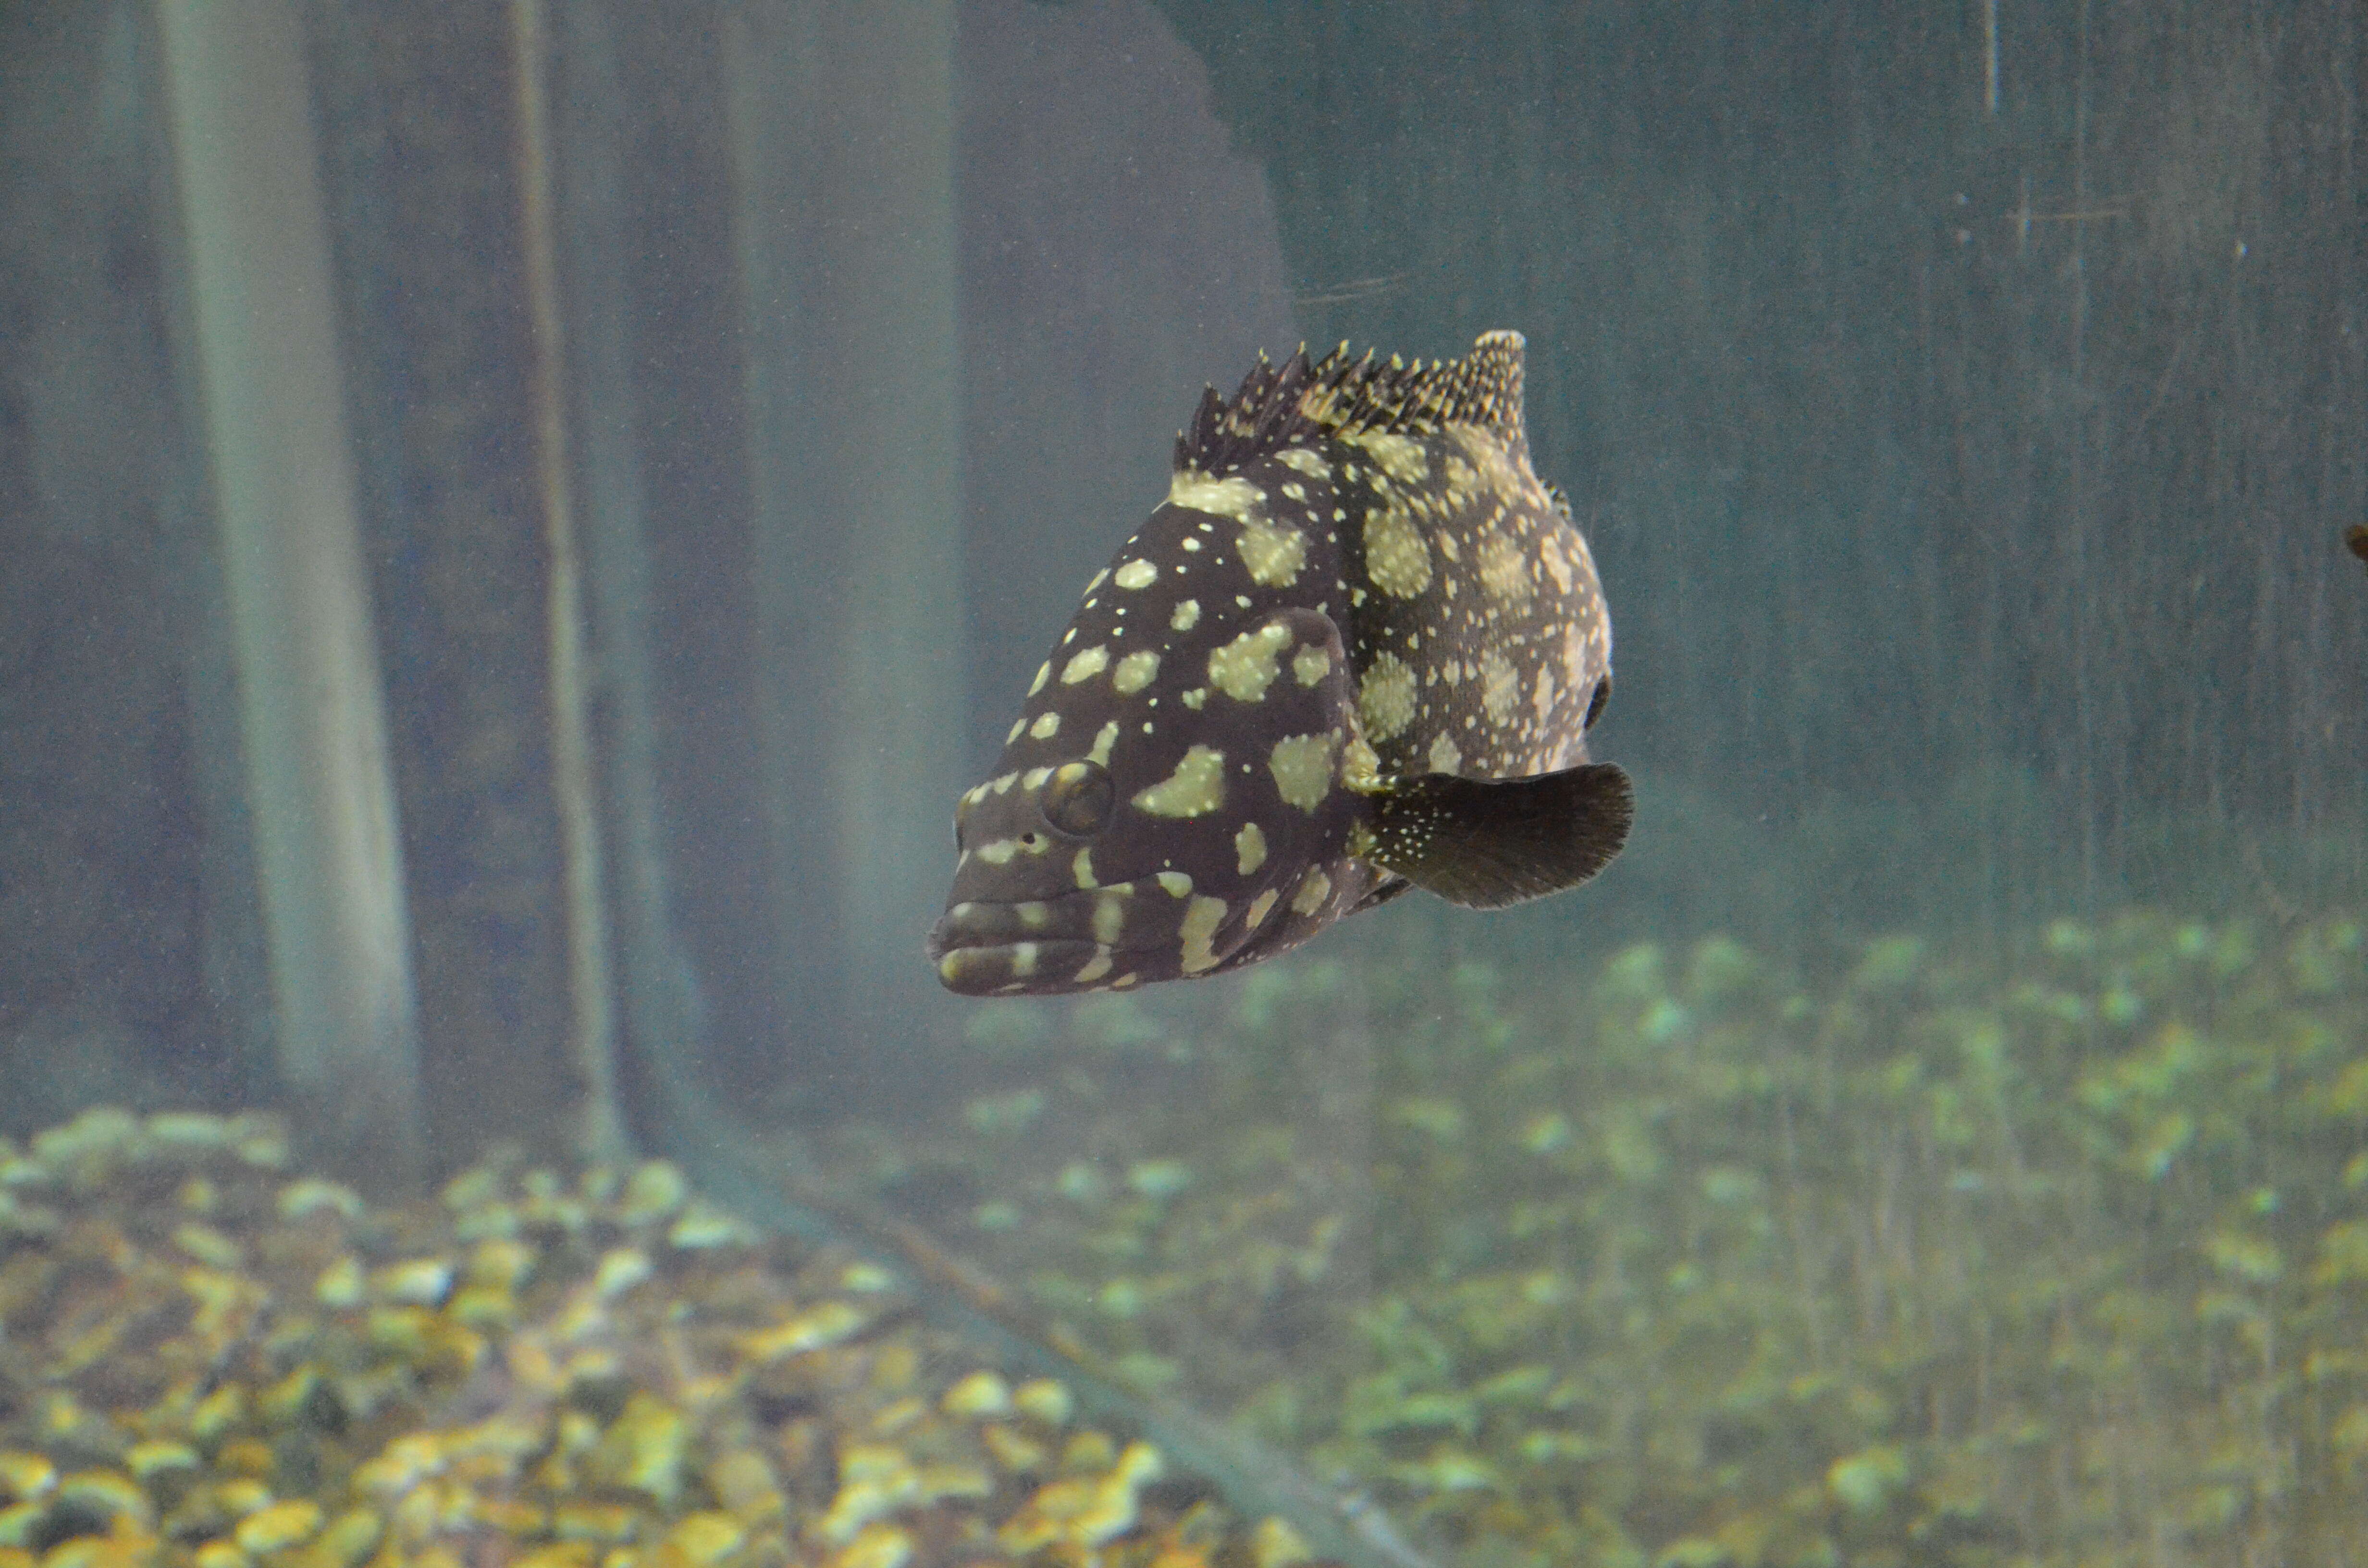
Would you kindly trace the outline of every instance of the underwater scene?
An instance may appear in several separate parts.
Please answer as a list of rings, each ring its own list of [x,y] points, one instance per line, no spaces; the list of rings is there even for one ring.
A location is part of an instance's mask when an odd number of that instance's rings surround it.
[[[1814,6],[1332,0],[14,0],[0,8],[0,1568],[2368,1568],[2368,17],[2354,1],[1844,0]]]

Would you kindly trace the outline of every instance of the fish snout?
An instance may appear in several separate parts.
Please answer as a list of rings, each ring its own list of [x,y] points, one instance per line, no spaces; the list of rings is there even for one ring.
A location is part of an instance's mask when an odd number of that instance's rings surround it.
[[[959,994],[977,995],[1068,988],[1053,976],[1067,978],[1097,953],[1097,944],[1089,938],[1056,928],[1050,906],[1042,903],[1006,903],[962,902],[951,905],[930,929],[924,948],[943,985]]]

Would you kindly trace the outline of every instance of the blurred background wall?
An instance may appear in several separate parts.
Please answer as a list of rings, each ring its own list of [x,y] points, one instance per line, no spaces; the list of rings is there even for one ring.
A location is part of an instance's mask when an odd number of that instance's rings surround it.
[[[1498,324],[1530,335],[1531,439],[1593,537],[1616,610],[1619,684],[1600,748],[1637,770],[1646,803],[1633,850],[1588,895],[1483,924],[1399,906],[1343,945],[1485,946],[1560,963],[1631,936],[1726,928],[1798,954],[1903,923],[1994,945],[2044,915],[2140,900],[2293,913],[2358,898],[2368,873],[2362,664],[2368,590],[2340,534],[2368,515],[2359,93],[2368,40],[2355,6],[1868,1],[1816,7],[910,4],[875,29],[828,6],[461,5],[271,6],[301,37],[415,989],[421,1112],[437,1161],[500,1136],[577,1148],[620,1134],[599,1108],[678,1071],[765,1124],[823,1117],[962,1062],[916,947],[941,876],[951,794],[984,759],[1078,585],[1163,489],[1166,447],[1200,389],[1306,336],[1437,356]],[[164,109],[169,32],[136,0],[31,0],[0,9],[0,1057],[11,1125],[39,1125],[94,1097],[226,1103],[278,1095],[290,1049],[267,932],[202,331],[188,305],[190,196]]]

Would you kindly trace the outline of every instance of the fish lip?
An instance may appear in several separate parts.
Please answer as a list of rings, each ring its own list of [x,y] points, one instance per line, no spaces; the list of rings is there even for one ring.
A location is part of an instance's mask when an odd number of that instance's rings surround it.
[[[1059,894],[1048,900],[957,901],[932,925],[923,947],[942,984],[958,994],[987,995],[1019,990],[1036,994],[1081,988],[1065,980],[1099,955],[1122,965],[1137,949],[1101,944],[1085,930],[1099,895],[1129,890],[1110,886]],[[1032,925],[1023,918],[1019,910],[1031,903],[1042,909]]]
[[[1078,988],[1068,979],[1100,949],[1091,939],[1053,938],[1041,941],[956,945],[931,952],[931,960],[941,984],[949,990],[963,995],[985,996],[1019,993],[1042,994]],[[1017,961],[1022,949],[1029,949],[1029,973],[1019,973]]]

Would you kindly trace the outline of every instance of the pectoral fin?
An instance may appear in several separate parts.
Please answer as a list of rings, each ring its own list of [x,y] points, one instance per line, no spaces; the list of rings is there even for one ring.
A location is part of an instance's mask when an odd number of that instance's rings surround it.
[[[1374,840],[1367,859],[1460,906],[1497,908],[1554,893],[1590,880],[1619,853],[1628,835],[1634,814],[1634,791],[1626,774],[1614,764],[1593,764],[1527,778],[1482,781],[1441,773],[1407,779],[1375,799]]]

